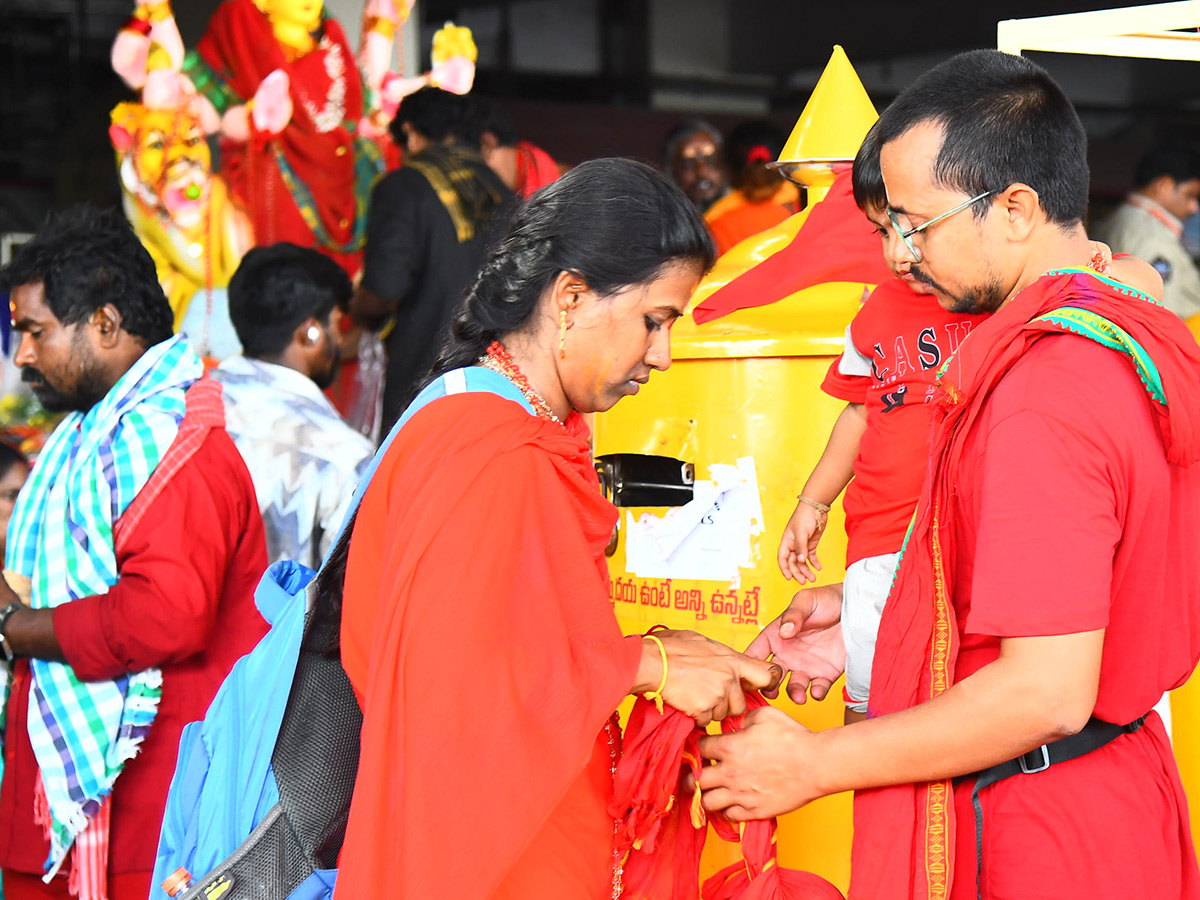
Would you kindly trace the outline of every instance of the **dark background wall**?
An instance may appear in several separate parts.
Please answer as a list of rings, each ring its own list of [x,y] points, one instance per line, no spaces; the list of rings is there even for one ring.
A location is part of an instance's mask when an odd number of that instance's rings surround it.
[[[683,116],[700,113],[724,128],[747,116],[768,115],[787,128],[794,122],[836,42],[843,45],[876,103],[881,108],[918,73],[957,50],[995,45],[996,19],[1081,11],[1097,4],[1064,0],[1008,0],[1002,5],[945,0],[909,3],[881,0],[818,4],[789,0],[420,0],[416,14],[425,66],[431,32],[448,18],[473,27],[480,50],[476,90],[506,104],[524,135],[570,164],[599,155],[622,154],[657,160],[662,134]],[[130,94],[109,69],[108,54],[115,32],[133,7],[132,0],[0,0],[0,232],[33,229],[49,208],[84,200],[104,204],[118,203],[117,183],[106,132],[110,108]],[[1170,137],[1200,142],[1200,64],[1035,53],[1064,86],[1080,110],[1092,142],[1093,193],[1100,206],[1124,193],[1135,157],[1152,141]],[[175,0],[176,13],[186,44],[193,45],[218,0]],[[353,35],[362,4],[356,0],[326,0]]]

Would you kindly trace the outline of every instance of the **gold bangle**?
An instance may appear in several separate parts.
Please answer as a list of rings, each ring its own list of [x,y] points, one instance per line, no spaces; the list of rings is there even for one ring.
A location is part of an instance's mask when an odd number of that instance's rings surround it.
[[[797,500],[811,507],[821,514],[828,515],[831,509],[830,505],[819,502],[802,494],[797,494]]]
[[[668,673],[668,660],[666,651],[663,643],[660,638],[653,634],[646,634],[644,637],[653,641],[657,644],[661,658],[663,671],[661,681],[657,689],[644,694],[644,698],[654,702],[659,715],[663,714],[663,698],[662,693],[666,685]]]

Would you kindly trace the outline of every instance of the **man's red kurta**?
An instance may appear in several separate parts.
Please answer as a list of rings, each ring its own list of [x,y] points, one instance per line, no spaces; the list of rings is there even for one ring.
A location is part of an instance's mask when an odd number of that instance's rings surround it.
[[[1149,397],[1126,358],[1083,337],[1063,335],[1041,340],[1019,359],[993,392],[965,444],[956,500],[957,552],[954,602],[962,643],[954,680],[962,680],[999,656],[999,638],[1106,631],[1095,717],[1123,724],[1144,714],[1191,670],[1200,641],[1200,467],[1181,468],[1167,463]],[[1170,898],[1200,896],[1183,790],[1163,725],[1155,713],[1145,727],[1085,756],[1033,776],[1014,776],[983,790],[983,897],[1070,897]],[[975,897],[975,823],[969,780],[956,787],[957,847],[953,897]]]
[[[162,668],[163,686],[159,711],[138,755],[127,764],[113,789],[109,875],[144,872],[148,881],[153,866],[169,783],[174,772],[182,727],[202,716],[234,662],[263,636],[268,628],[254,606],[253,592],[266,566],[265,541],[252,483],[240,456],[224,429],[214,429],[148,508],[117,556],[121,579],[109,592],[56,607],[53,624],[67,662],[81,679],[110,679],[151,667]],[[29,693],[29,664],[19,659],[7,711],[4,776],[0,791],[0,868],[40,875],[50,850],[43,828],[33,818],[37,766],[26,728]]]
[[[1044,275],[973,330],[938,381],[943,395],[931,442],[930,471],[881,625],[873,672],[871,715],[888,714],[926,702],[997,658],[1002,638],[1067,634],[1106,629],[1095,716],[1121,725],[1146,714],[1162,693],[1185,682],[1200,652],[1200,350],[1177,318],[1143,295],[1086,270],[1070,269]],[[997,783],[982,792],[982,897],[1200,897],[1200,882],[1178,773],[1160,721],[1152,714],[1145,727],[1083,757]],[[959,900],[975,896],[976,831],[969,786],[944,781],[861,790],[856,796],[852,898],[875,900]],[[1125,335],[1126,353],[1098,344],[1114,333],[1105,320]],[[1078,319],[1053,315],[1066,306]],[[1133,360],[1149,361],[1140,373]]]

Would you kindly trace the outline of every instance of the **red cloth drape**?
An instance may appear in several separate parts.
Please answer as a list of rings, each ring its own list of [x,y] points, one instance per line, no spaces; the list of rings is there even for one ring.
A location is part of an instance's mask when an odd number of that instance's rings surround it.
[[[626,729],[625,749],[614,779],[614,796],[610,810],[618,821],[617,850],[628,855],[624,868],[624,900],[770,900],[843,900],[840,890],[813,873],[781,869],[776,862],[775,819],[733,823],[720,813],[707,814],[701,805],[699,789],[684,790],[681,780],[687,771],[698,779],[701,765],[698,740],[706,733],[689,717],[668,706],[660,713],[651,701],[636,700]],[[724,840],[741,843],[744,859],[716,873],[699,888],[699,866],[709,821]],[[730,716],[721,723],[725,733],[743,728],[744,715]],[[747,711],[766,705],[767,701],[757,692],[746,693]]]
[[[350,549],[342,624],[342,662],[364,709],[360,765],[337,886],[338,897],[452,898],[490,898],[588,764],[604,724],[633,683],[641,651],[641,636],[622,637],[608,595],[604,549],[616,519],[615,509],[602,498],[590,458],[586,426],[573,414],[564,427],[530,415],[519,405],[491,394],[466,393],[433,400],[404,426],[383,458],[362,501]],[[612,845],[612,822],[606,815],[603,842],[590,851],[608,874]]]
[[[1065,305],[1092,311],[1120,326],[1148,352],[1162,380],[1168,405],[1155,404],[1167,458],[1173,463],[1186,466],[1200,460],[1200,348],[1175,314],[1120,285],[1082,270],[1066,270],[1042,276],[974,330],[957,352],[939,383],[941,393],[931,440],[930,469],[902,561],[880,625],[872,678],[871,715],[879,715],[910,708],[939,694],[953,684],[959,637],[954,608],[954,528],[950,518],[965,438],[995,385],[1034,342],[1063,329],[1035,318]],[[864,790],[856,794],[851,896],[879,900],[938,900],[947,896],[953,871],[954,802],[949,781]]]
[[[740,309],[768,305],[810,286],[830,282],[883,283],[893,277],[885,262],[879,237],[854,202],[849,172],[838,176],[825,198],[813,205],[805,221],[789,244],[716,291],[696,307],[693,314],[698,325]]]
[[[304,219],[271,153],[278,147],[296,177],[311,193],[318,219],[330,242],[339,246],[348,244],[354,235],[356,218],[355,156],[353,138],[345,123],[355,127],[362,115],[362,87],[355,57],[340,26],[334,18],[324,18],[324,34],[339,51],[343,68],[344,120],[328,132],[320,132],[305,107],[306,100],[318,110],[324,110],[333,80],[325,69],[328,52],[319,48],[289,63],[266,17],[251,0],[223,0],[195,49],[244,102],[251,100],[263,79],[275,69],[284,69],[290,78],[294,115],[285,129],[278,136],[256,134],[248,144],[221,143],[222,170],[237,198],[251,214],[257,244],[287,241],[324,250],[353,274],[359,266],[359,252],[336,252],[329,246],[318,245],[312,227]]]

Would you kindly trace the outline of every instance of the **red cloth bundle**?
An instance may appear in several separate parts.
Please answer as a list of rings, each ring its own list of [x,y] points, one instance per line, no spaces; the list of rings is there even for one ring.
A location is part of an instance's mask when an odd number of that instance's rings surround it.
[[[765,900],[844,900],[840,890],[813,873],[781,869],[776,862],[775,819],[736,823],[718,813],[710,816],[715,830],[725,840],[741,843],[744,860],[720,871],[706,881],[700,891],[699,866],[710,818],[701,805],[699,789],[693,786],[686,794],[681,781],[688,770],[697,778],[701,767],[698,742],[704,733],[689,716],[669,707],[660,714],[653,703],[640,698],[635,704],[625,733],[624,750],[614,778],[614,797],[610,812],[618,820],[617,847],[626,857],[623,876],[625,900]],[[725,732],[740,730],[745,716],[730,716],[721,725]],[[757,692],[746,693],[748,711],[768,702]]]

